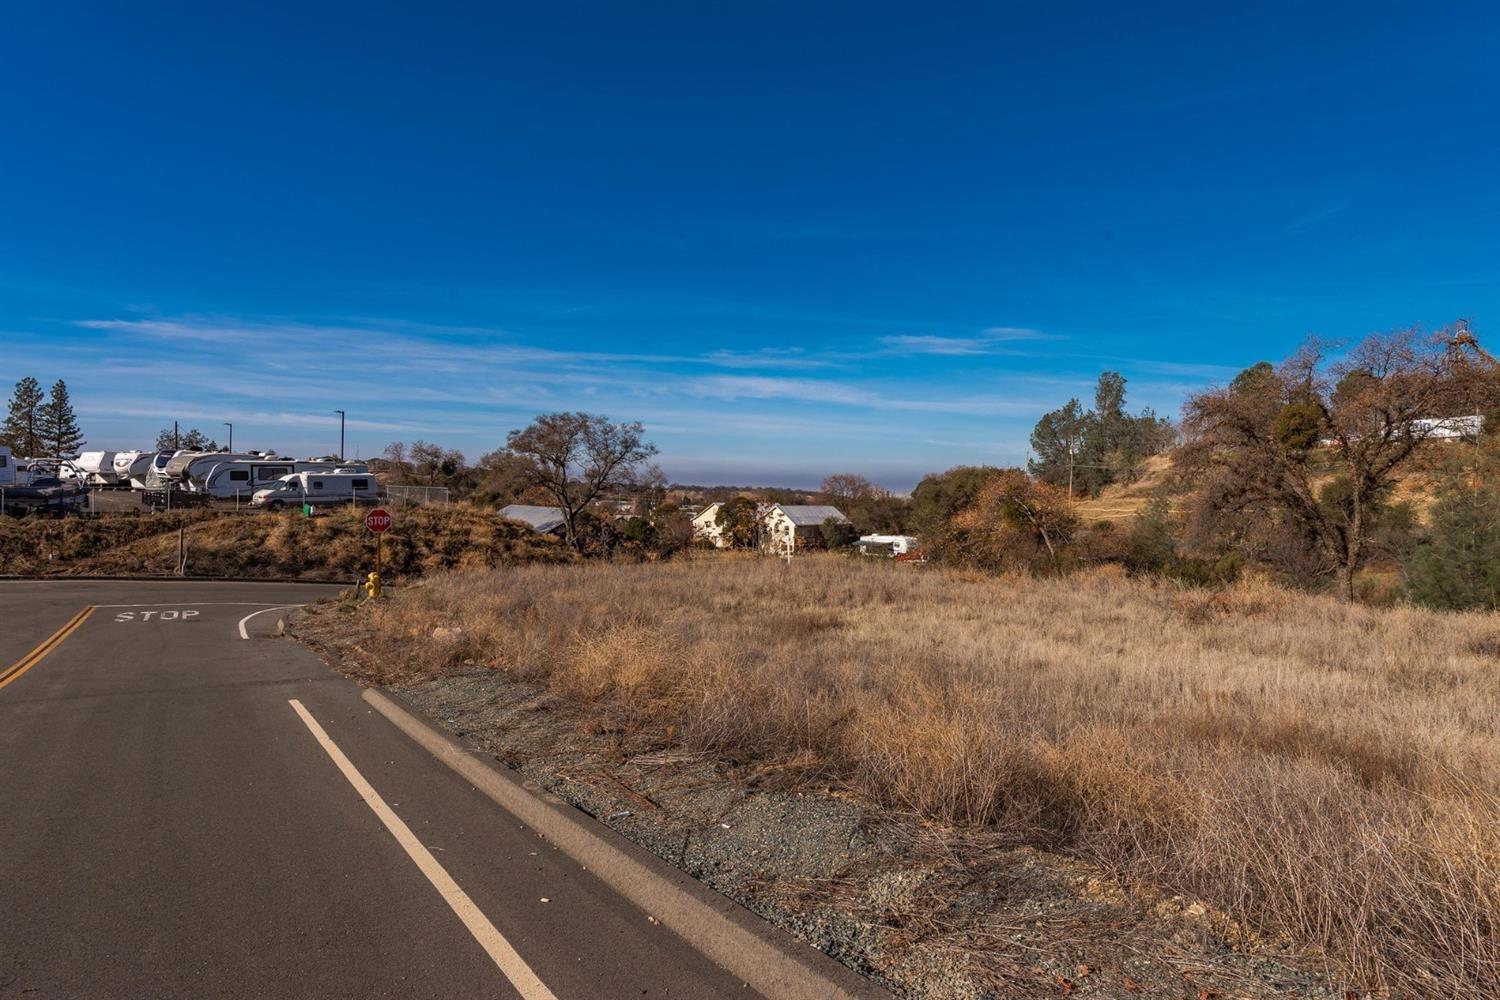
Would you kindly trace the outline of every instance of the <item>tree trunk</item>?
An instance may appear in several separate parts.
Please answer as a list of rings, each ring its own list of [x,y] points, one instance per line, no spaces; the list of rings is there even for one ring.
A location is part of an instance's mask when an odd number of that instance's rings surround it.
[[[1339,596],[1342,601],[1352,604],[1355,600],[1355,573],[1362,559],[1365,530],[1363,500],[1357,483],[1352,489],[1350,517],[1346,529],[1343,557],[1338,573]]]
[[[1354,578],[1354,567],[1347,562],[1339,566],[1337,574],[1339,599],[1345,603],[1351,604],[1355,601]]]

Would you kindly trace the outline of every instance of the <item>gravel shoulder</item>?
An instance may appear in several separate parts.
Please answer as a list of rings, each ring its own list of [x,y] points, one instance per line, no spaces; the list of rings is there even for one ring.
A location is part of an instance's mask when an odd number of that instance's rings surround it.
[[[836,787],[809,787],[804,774],[795,784],[784,776],[668,749],[634,756],[622,752],[615,734],[590,729],[570,704],[543,687],[515,681],[500,672],[480,669],[386,689],[472,748],[490,756],[736,901],[905,998],[987,998],[1032,996],[1229,998],[1332,997],[1316,958],[1232,924],[1198,902],[1118,883],[1087,862],[1021,846],[1001,832],[964,833],[873,810]],[[344,606],[321,603],[293,616],[290,631],[340,672],[367,681],[362,622]]]

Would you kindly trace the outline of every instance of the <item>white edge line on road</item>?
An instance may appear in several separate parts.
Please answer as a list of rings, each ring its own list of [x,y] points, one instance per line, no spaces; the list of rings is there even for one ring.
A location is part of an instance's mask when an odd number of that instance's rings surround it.
[[[261,614],[277,610],[285,610],[303,606],[299,604],[293,605],[287,605],[267,607],[249,614],[238,621],[238,629],[240,638],[247,641],[249,637],[246,627],[246,623],[251,619]]]
[[[392,698],[371,687],[361,697],[388,720],[501,808],[580,864],[614,892],[657,919],[698,952],[764,997],[788,1000],[891,1000],[891,993],[845,968],[810,944],[802,944],[704,886],[695,885],[701,896],[679,884],[673,877],[692,883],[692,877],[679,871],[664,875],[655,865],[668,865],[642,851],[639,859],[612,840],[619,836],[569,805],[544,800],[486,762],[487,755],[471,751],[406,710]]]
[[[374,812],[495,963],[500,970],[525,1000],[556,1000],[555,996],[474,903],[364,778],[299,701],[292,698],[289,703],[345,777]]]

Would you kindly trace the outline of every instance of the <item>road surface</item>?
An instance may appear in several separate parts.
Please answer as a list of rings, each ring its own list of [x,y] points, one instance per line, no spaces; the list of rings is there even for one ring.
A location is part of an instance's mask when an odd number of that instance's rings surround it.
[[[333,592],[326,586],[229,583],[0,582],[0,997],[330,997],[469,998],[748,997],[753,991],[614,893],[371,710],[353,683],[337,676],[305,648],[271,634],[281,608]]]

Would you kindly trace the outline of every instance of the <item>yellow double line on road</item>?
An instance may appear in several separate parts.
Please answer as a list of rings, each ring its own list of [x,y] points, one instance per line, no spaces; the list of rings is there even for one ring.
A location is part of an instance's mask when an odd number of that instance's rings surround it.
[[[96,609],[93,605],[85,608],[72,618],[61,628],[29,652],[18,661],[0,672],[0,690],[23,675],[54,650],[86,621]]]

